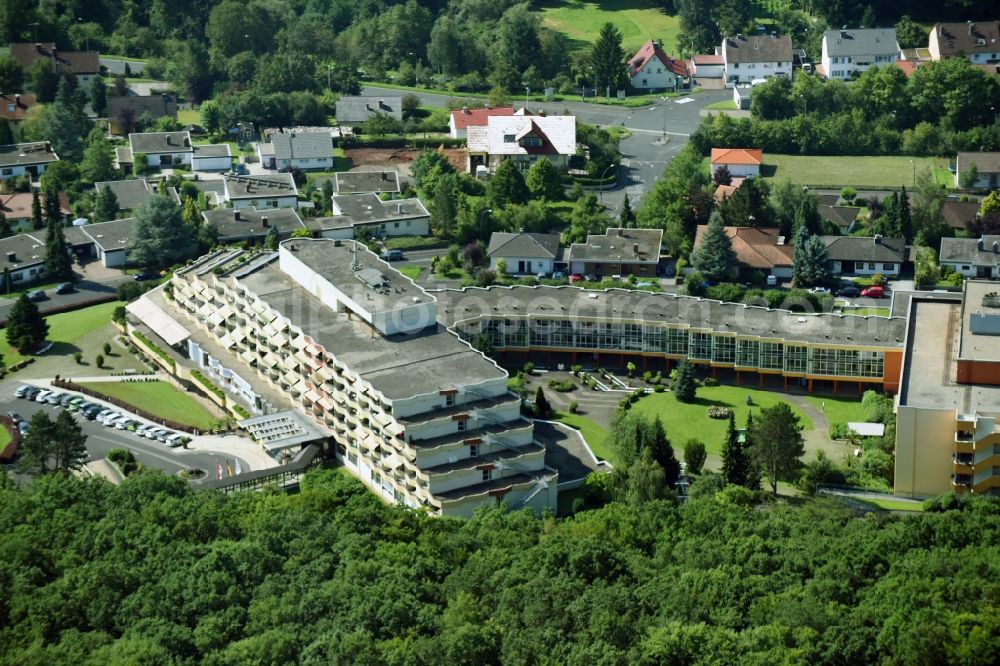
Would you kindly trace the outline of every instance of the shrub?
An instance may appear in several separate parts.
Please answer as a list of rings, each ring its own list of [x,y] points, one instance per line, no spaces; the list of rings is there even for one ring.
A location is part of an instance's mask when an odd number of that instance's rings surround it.
[[[102,348],[105,355],[110,355],[111,353],[111,347],[110,343],[106,342],[105,341]]]
[[[193,379],[204,388],[211,393],[224,400],[225,396],[224,392],[216,386],[207,378],[203,374],[196,370],[192,370],[191,374]]]
[[[527,376],[531,376],[535,367],[533,362],[528,362],[524,364],[522,370],[523,374]]]
[[[718,380],[712,377],[708,377],[703,380],[703,386],[708,387],[715,387],[719,385]]]
[[[846,439],[849,433],[846,423],[840,422],[830,423],[829,432],[830,438],[834,440]]]
[[[574,376],[578,376],[581,374],[582,370],[582,366],[578,364],[576,364],[571,366],[571,372]]]
[[[558,392],[569,392],[576,389],[576,385],[571,379],[566,379],[564,380],[550,380],[548,384],[550,388]]]
[[[77,351],[73,355],[74,360],[78,365],[83,363],[82,362],[83,356],[82,352]]]
[[[573,400],[568,404],[568,409],[571,414],[579,414],[579,401]]]
[[[721,406],[712,406],[707,409],[707,417],[714,419],[728,419],[731,413],[729,408]]]
[[[597,388],[597,383],[596,379],[592,378],[588,381],[588,385],[591,390],[596,390]]]
[[[97,368],[103,368],[104,362],[104,356],[98,354],[95,359],[95,363]]]

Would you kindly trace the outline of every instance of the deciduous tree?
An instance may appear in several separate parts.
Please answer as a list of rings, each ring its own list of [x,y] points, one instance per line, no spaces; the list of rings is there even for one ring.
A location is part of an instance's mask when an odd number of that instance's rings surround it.
[[[128,247],[131,261],[141,266],[154,267],[166,267],[189,258],[197,251],[197,244],[183,220],[180,207],[167,196],[156,194],[151,196],[147,203],[136,211],[134,231]]]
[[[512,160],[504,159],[497,167],[495,172],[487,184],[487,196],[494,207],[501,207],[511,204],[524,204],[528,199],[529,193],[522,174]]]
[[[562,199],[563,193],[562,177],[558,170],[547,158],[542,157],[530,167],[525,177],[525,183],[532,197],[542,198],[551,201],[556,201]]]
[[[801,465],[801,457],[805,454],[804,444],[801,433],[802,427],[798,418],[787,403],[780,402],[772,407],[762,409],[758,418],[748,430],[748,436],[751,443],[749,451],[758,468],[770,483],[773,495],[777,496],[777,485],[779,481],[794,481],[796,473]]]

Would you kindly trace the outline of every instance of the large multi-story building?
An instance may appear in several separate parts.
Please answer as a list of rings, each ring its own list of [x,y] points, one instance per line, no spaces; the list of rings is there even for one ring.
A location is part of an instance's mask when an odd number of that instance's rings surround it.
[[[329,435],[336,457],[372,491],[389,501],[441,515],[469,516],[477,506],[504,500],[512,507],[555,508],[558,472],[545,466],[545,447],[533,441],[533,424],[520,416],[520,399],[507,391],[508,373],[437,322],[437,299],[354,241],[289,239],[277,251],[250,255],[239,250],[214,252],[175,274],[171,298],[162,298],[155,307],[196,329],[212,343],[199,344],[188,337],[187,356],[201,360],[210,349],[228,369],[253,378],[286,396]]]
[[[909,302],[905,354],[897,403],[897,422],[894,490],[896,494],[914,497],[928,497],[952,491],[985,494],[1000,494],[1000,344],[1000,297],[996,283],[983,280],[967,280],[961,299],[943,300],[937,293],[931,298],[914,297]]]

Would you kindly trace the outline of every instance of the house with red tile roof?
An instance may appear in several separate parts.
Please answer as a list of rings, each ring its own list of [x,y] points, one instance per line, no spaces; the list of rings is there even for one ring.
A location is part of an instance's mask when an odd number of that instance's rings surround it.
[[[627,63],[632,89],[648,91],[661,90],[674,90],[684,86],[688,74],[684,61],[673,59],[664,52],[658,42],[651,39],[645,43]]]
[[[780,233],[779,229],[767,227],[725,227],[725,231],[732,244],[741,273],[757,271],[783,278],[790,278],[792,274],[792,264],[793,248]],[[694,247],[698,248],[708,225],[698,225]]]
[[[736,148],[712,148],[711,153],[711,170],[713,174],[721,167],[725,166],[733,177],[752,177],[759,176],[762,159],[762,149]]]
[[[6,119],[8,123],[15,124],[21,122],[26,119],[29,109],[33,107],[37,102],[35,94],[31,93],[24,93],[20,94],[12,93],[7,94],[0,94],[0,118]]]
[[[19,228],[26,229],[32,229],[32,210],[33,194],[25,192],[6,195],[0,195],[0,211],[15,230]],[[65,218],[72,214],[67,196],[64,192],[60,191],[58,195],[61,215]],[[44,211],[45,194],[41,192],[40,201]]]
[[[512,116],[515,112],[513,107],[484,108],[474,109],[466,107],[452,110],[449,121],[450,133],[451,138],[467,138],[469,126],[486,126],[488,117],[495,116]]]

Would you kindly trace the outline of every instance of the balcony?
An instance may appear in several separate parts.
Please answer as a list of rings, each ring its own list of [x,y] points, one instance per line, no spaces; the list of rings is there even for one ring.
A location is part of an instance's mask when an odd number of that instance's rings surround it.
[[[972,474],[952,474],[952,485],[958,487],[963,488],[967,488],[971,487],[972,481]]]
[[[955,442],[973,442],[975,437],[974,432],[968,431],[962,431],[960,430],[955,432]]]
[[[966,466],[970,466],[974,464],[974,459],[972,454],[964,453],[956,453],[953,457],[953,464],[957,465]]]

